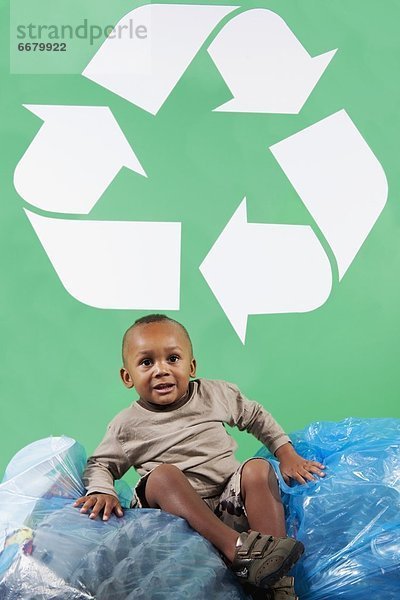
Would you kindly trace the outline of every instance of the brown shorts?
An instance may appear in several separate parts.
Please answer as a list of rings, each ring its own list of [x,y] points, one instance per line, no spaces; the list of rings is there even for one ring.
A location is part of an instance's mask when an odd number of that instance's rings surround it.
[[[241,473],[245,464],[251,460],[256,459],[269,461],[261,457],[253,457],[242,463],[229,479],[221,495],[212,497],[204,498],[203,499],[213,512],[227,525],[240,533],[249,529],[249,525],[245,508],[241,492]],[[145,498],[145,487],[147,478],[151,471],[137,483],[134,492],[134,497],[131,506],[134,508],[149,508]]]

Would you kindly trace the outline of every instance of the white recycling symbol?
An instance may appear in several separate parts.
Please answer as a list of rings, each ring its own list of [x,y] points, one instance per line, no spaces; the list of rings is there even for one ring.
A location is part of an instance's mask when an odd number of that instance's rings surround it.
[[[232,94],[232,100],[213,110],[221,112],[298,114],[337,50],[312,58],[280,16],[265,8],[243,10],[233,6],[147,4],[131,11],[120,20],[116,27],[146,26],[151,33],[147,40],[134,38],[106,39],[83,72],[84,76],[155,116],[202,46],[224,18],[229,18],[206,49]],[[24,209],[56,272],[67,291],[78,300],[94,307],[115,309],[178,310],[180,299],[181,222],[100,221],[46,216]],[[328,257],[313,228],[307,225],[248,223],[245,197],[203,261],[199,268],[241,341],[245,343],[248,315],[311,311],[324,305],[332,289],[332,269]],[[313,218],[335,257],[340,281],[374,225],[386,202],[388,190],[384,169],[344,109],[273,145],[269,149]],[[147,175],[109,108],[102,106],[76,106],[24,105],[45,122],[17,165],[14,177],[15,188],[25,201],[40,209],[69,215],[88,214],[124,165],[144,177]],[[169,270],[158,272],[156,280],[147,275],[158,263],[160,250],[168,244]],[[122,256],[139,257],[146,246],[146,261],[130,259],[128,278]],[[145,244],[150,237],[158,243]]]

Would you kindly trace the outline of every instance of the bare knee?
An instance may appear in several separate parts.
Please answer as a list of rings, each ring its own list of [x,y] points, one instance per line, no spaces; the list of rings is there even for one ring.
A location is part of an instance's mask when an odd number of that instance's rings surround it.
[[[249,483],[258,483],[262,481],[267,482],[269,477],[269,474],[272,468],[266,460],[262,459],[252,459],[246,463],[243,467],[242,472],[242,481],[245,481]]]
[[[156,486],[163,489],[167,488],[171,485],[175,485],[177,480],[179,480],[186,477],[179,468],[172,464],[162,464],[157,467],[149,474],[147,478],[146,489],[150,486]]]
[[[274,471],[270,464],[265,459],[252,459],[243,466],[241,478],[241,493],[244,500],[246,496],[246,492],[250,490],[257,490],[261,489],[269,491],[272,493],[276,494],[278,487]]]
[[[178,482],[186,477],[179,468],[171,464],[162,464],[157,467],[148,475],[146,483],[145,492],[146,500],[151,507],[159,507],[159,496],[167,493],[171,489],[175,489]]]
[[[150,481],[163,481],[178,477],[184,477],[183,473],[179,468],[172,464],[161,464],[151,471],[147,478],[148,482]]]

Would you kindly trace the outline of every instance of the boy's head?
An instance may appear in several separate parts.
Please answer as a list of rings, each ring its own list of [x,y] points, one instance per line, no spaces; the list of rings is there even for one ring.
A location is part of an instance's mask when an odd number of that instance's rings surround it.
[[[190,378],[195,376],[196,362],[193,356],[192,344],[187,331],[180,323],[164,315],[154,314],[139,318],[124,334],[122,350],[123,366],[120,371],[121,378],[125,386],[129,388],[135,387],[140,397],[151,403],[159,405],[169,405],[180,399],[187,391]]]

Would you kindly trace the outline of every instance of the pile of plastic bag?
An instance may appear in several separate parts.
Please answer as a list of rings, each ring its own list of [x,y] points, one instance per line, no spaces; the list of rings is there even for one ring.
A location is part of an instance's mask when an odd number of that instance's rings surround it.
[[[3,482],[0,486],[0,600],[138,600],[193,599],[240,600],[247,597],[233,574],[229,571],[212,545],[189,527],[185,521],[158,510],[144,509],[128,509],[133,494],[127,485],[117,481],[117,489],[122,506],[126,508],[123,518],[112,516],[109,521],[91,520],[72,505],[75,499],[86,493],[80,478],[86,462],[85,450],[70,437],[43,439],[26,447],[17,454],[7,468]]]
[[[326,476],[314,484],[287,486],[280,474],[275,460],[273,464],[279,478],[286,510],[288,534],[296,537],[304,543],[306,550],[302,560],[293,568],[296,584],[296,590],[302,600],[364,600],[368,598],[375,600],[400,600],[400,419],[346,419],[340,423],[324,422],[312,424],[304,430],[291,435],[297,451],[306,458],[317,460],[326,466]],[[268,453],[263,449],[258,454],[265,457]]]
[[[92,520],[72,506],[74,499],[84,494],[81,476],[86,461],[85,450],[71,438],[61,437],[41,440],[21,450],[9,464],[0,488],[0,600],[129,600],[184,599],[243,600],[248,597],[212,545],[191,529],[184,520],[156,510],[126,509],[122,518],[112,516],[109,521]],[[302,540],[307,550],[293,570],[300,600],[373,599],[396,600],[400,599],[400,419],[348,419],[340,423],[316,423],[291,436],[298,453],[326,464],[326,477],[304,486],[287,486],[279,474],[276,461],[271,459],[280,480],[289,534]],[[129,508],[132,491],[121,482],[118,491],[122,505]],[[263,448],[258,455],[269,456]]]

